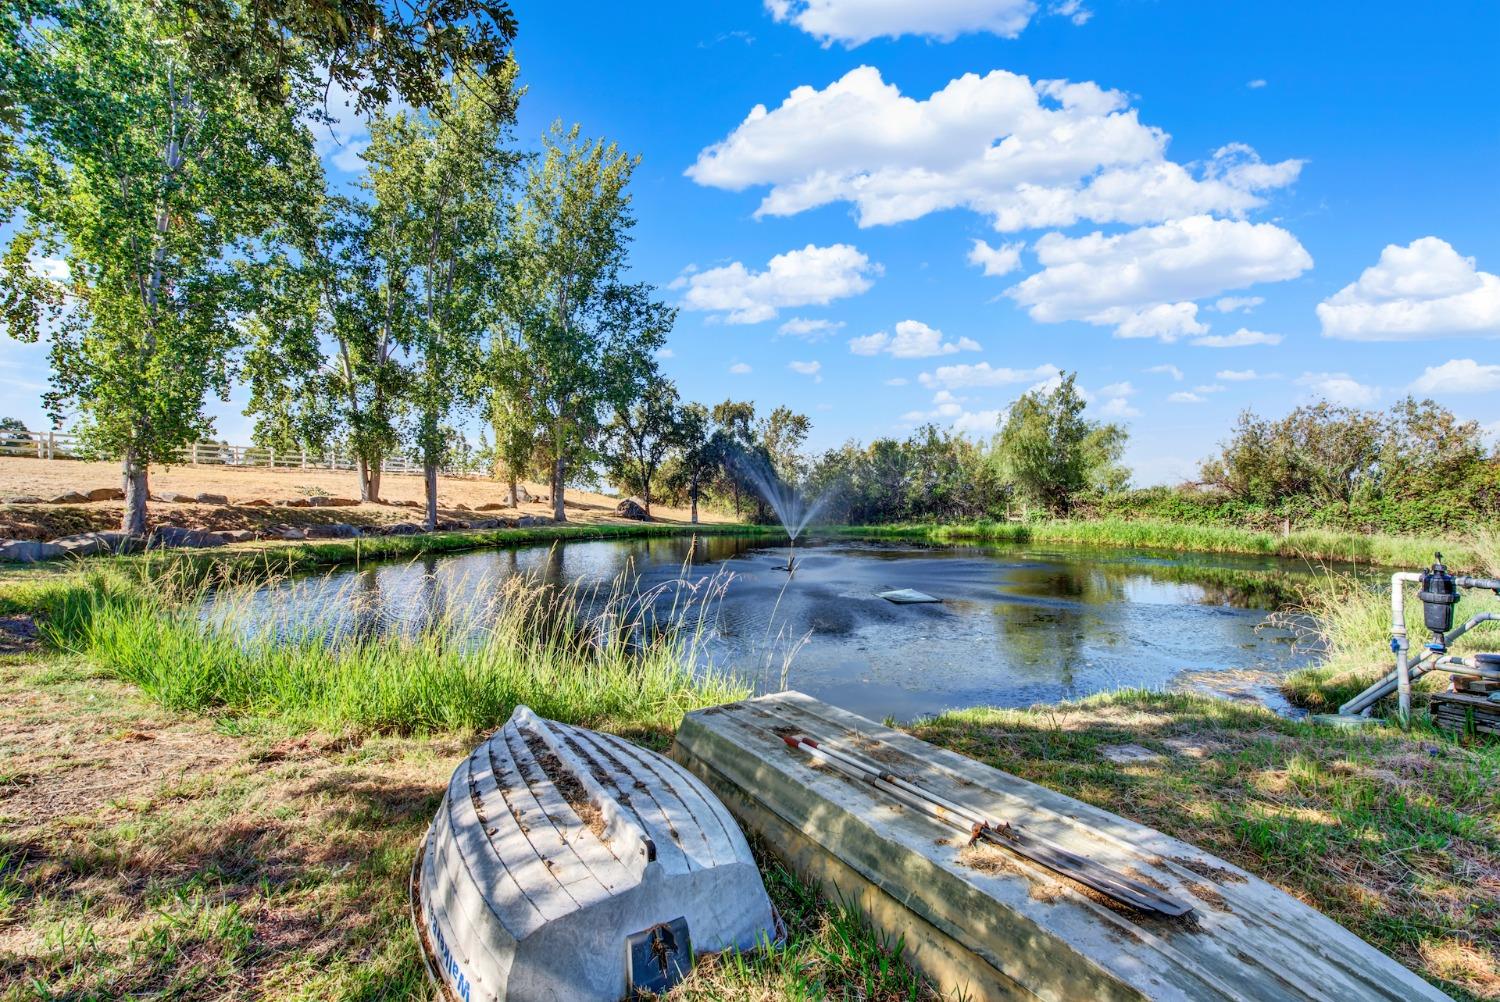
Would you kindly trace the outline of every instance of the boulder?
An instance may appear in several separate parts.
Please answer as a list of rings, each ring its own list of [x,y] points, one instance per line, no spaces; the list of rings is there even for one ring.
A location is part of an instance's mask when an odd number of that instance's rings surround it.
[[[195,500],[199,503],[221,505],[226,505],[230,502],[226,495],[204,492],[196,495]]]
[[[524,485],[517,485],[517,504],[523,504],[531,503],[534,500]]]
[[[508,506],[502,503],[492,502],[488,502],[476,506],[475,511],[481,512],[498,511],[503,510]]]
[[[331,498],[324,495],[313,495],[305,498],[305,506],[310,507],[324,507],[331,506]]]
[[[615,516],[638,521],[650,521],[651,517],[642,505],[633,498],[626,498],[617,505],[614,511]]]
[[[236,502],[239,506],[260,507],[267,507],[271,506],[271,502],[263,498],[254,498]]]
[[[516,528],[525,528],[538,527],[550,524],[552,520],[546,517],[527,515],[522,515],[516,521]]]
[[[123,489],[116,487],[102,487],[90,490],[85,495],[90,502],[123,500],[125,496]]]
[[[0,560],[23,563],[32,563],[64,557],[67,552],[64,548],[53,543],[30,540],[7,540],[0,543]]]
[[[454,510],[468,512],[473,510],[467,504],[460,503],[454,506]]]
[[[360,529],[353,525],[342,523],[334,523],[330,524],[307,526],[304,531],[307,539],[355,538],[361,535]]]
[[[159,498],[154,498],[151,500],[159,500],[163,502],[183,504],[186,503],[197,503],[197,496],[174,491],[166,491],[161,494]]]
[[[85,495],[76,491],[69,491],[51,498],[47,502],[51,504],[73,504],[88,503],[90,499]]]
[[[257,538],[257,534],[253,530],[245,529],[237,529],[235,530],[218,530],[215,534],[221,537],[227,542],[236,543],[253,541]]]
[[[310,506],[309,499],[298,497],[296,498],[280,499],[275,502],[275,505],[280,506],[301,508]]]
[[[357,499],[338,497],[330,497],[326,498],[326,505],[336,507],[357,506],[362,503]]]
[[[487,518],[483,519],[470,520],[468,524],[469,528],[478,530],[481,529],[492,529],[499,528],[505,525],[505,520],[498,518]]]
[[[408,536],[420,534],[426,531],[420,526],[414,523],[406,522],[391,525],[384,529],[384,534],[391,536]]]
[[[439,519],[436,525],[437,531],[460,531],[468,529],[470,525],[466,522],[450,519]]]
[[[146,542],[142,537],[116,531],[85,533],[55,539],[51,543],[62,548],[67,555],[80,558],[93,555],[137,552]]]
[[[34,495],[13,495],[0,498],[0,503],[11,505],[21,505],[38,504],[43,503],[43,499]]]
[[[307,538],[306,534],[300,529],[292,527],[287,527],[276,531],[273,537],[285,541],[301,541]]]
[[[225,545],[226,540],[216,533],[201,529],[172,526],[159,526],[150,536],[147,542],[148,548],[176,547],[205,548]]]

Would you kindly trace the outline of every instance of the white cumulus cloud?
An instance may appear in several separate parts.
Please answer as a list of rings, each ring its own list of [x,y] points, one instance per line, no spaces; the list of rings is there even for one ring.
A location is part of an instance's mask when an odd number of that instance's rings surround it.
[[[949,389],[1006,386],[1014,384],[1053,380],[1060,376],[1061,371],[1057,366],[1046,363],[1031,369],[1017,369],[1005,367],[992,367],[987,361],[974,364],[961,364],[938,367],[933,373],[920,373],[918,380],[921,385],[928,388],[940,387]]]
[[[954,341],[943,341],[941,332],[920,321],[904,320],[896,323],[894,336],[884,331],[850,339],[849,344],[851,352],[856,355],[871,356],[884,353],[900,358],[924,358],[956,353],[960,351],[979,351],[982,347],[971,338],[961,337]]]
[[[817,361],[792,361],[787,364],[789,369],[800,374],[813,377],[815,382],[822,382],[821,363]]]
[[[804,338],[814,342],[846,326],[843,321],[832,321],[825,319],[812,319],[796,317],[785,321],[778,329],[778,334]]]
[[[1174,381],[1182,381],[1184,378],[1184,374],[1181,369],[1174,365],[1170,364],[1162,364],[1150,367],[1146,370],[1148,373],[1169,375]]]
[[[1444,240],[1430,236],[1415,240],[1407,246],[1386,245],[1377,263],[1364,271],[1358,280],[1316,306],[1325,336],[1359,341],[1397,341],[1456,335],[1500,337],[1500,276],[1478,270],[1474,258],[1462,256]]]
[[[1374,402],[1380,394],[1380,388],[1361,383],[1347,373],[1339,372],[1305,372],[1297,380],[1297,384],[1309,388],[1316,396],[1324,398],[1336,404],[1352,406],[1365,406]]]
[[[1197,305],[1190,301],[1257,283],[1292,279],[1312,266],[1311,257],[1292,234],[1276,225],[1198,215],[1112,235],[1097,232],[1076,238],[1050,232],[1036,241],[1035,250],[1043,269],[1006,290],[1036,321],[1048,323],[1072,320],[1115,326],[1119,336],[1156,336],[1167,342],[1184,335],[1202,334],[1208,329],[1196,319]]]
[[[1427,367],[1411,386],[1414,391],[1427,394],[1500,392],[1500,364],[1481,364],[1472,359],[1454,359],[1437,366]]]
[[[739,362],[731,365],[728,371],[732,374],[740,375],[752,373],[752,368],[748,363]]]
[[[1230,335],[1211,335],[1194,338],[1191,343],[1197,347],[1220,348],[1231,348],[1261,345],[1272,346],[1280,344],[1283,339],[1283,335],[1240,328]]]
[[[1019,269],[1021,265],[1020,253],[1024,246],[1024,242],[1007,243],[995,248],[982,239],[975,239],[967,258],[968,263],[982,268],[984,275],[993,277],[1004,275]]]
[[[1037,9],[1033,0],[925,0],[919,4],[901,0],[766,0],[765,6],[776,22],[788,22],[827,45],[838,43],[851,48],[880,37],[922,36],[948,41],[967,33],[987,33],[1009,38],[1017,37],[1026,27]],[[1079,25],[1088,19],[1077,0],[1068,0],[1068,15]],[[1084,20],[1076,20],[1081,12]]]
[[[1037,80],[1003,70],[963,75],[923,100],[904,95],[875,68],[862,65],[822,89],[800,85],[774,110],[758,104],[726,138],[704,149],[685,173],[699,184],[733,190],[768,187],[756,215],[786,216],[841,201],[852,204],[861,227],[894,223],[961,206],[988,217],[998,231],[1067,226],[1081,220],[1138,224],[1204,213],[1239,215],[1264,203],[1264,193],[1292,184],[1302,169],[1300,159],[1265,164],[1250,147],[1230,143],[1194,169],[1166,158],[1167,133],[1142,123],[1125,94],[1088,82]],[[933,4],[899,4],[916,10]]]
[[[1247,312],[1264,303],[1264,297],[1254,296],[1247,297],[1222,297],[1215,302],[1213,308],[1220,313]]]
[[[1169,402],[1175,403],[1192,404],[1203,403],[1205,398],[1195,392],[1182,391],[1171,393],[1167,398]]]
[[[1244,370],[1220,370],[1215,374],[1215,378],[1229,382],[1239,382],[1252,381],[1264,378],[1254,369],[1246,369]]]
[[[730,324],[751,324],[773,319],[781,308],[811,305],[825,305],[834,300],[860,294],[872,287],[872,276],[881,274],[882,268],[851,245],[839,243],[824,247],[812,245],[773,256],[763,271],[752,271],[739,261],[721,267],[682,274],[669,287],[684,290],[682,305],[689,310],[713,311]]]

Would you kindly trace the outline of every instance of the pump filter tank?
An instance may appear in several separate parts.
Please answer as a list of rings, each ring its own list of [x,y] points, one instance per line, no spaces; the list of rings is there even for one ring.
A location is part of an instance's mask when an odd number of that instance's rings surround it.
[[[1445,645],[1445,635],[1452,630],[1454,621],[1454,608],[1460,597],[1457,590],[1455,578],[1448,572],[1442,561],[1442,553],[1436,553],[1433,565],[1422,574],[1419,598],[1423,602],[1424,626],[1433,633],[1434,642],[1441,646]]]

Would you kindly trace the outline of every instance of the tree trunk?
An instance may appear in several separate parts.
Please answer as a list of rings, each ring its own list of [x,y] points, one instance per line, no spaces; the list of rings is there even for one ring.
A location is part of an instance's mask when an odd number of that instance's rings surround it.
[[[690,492],[690,522],[695,525],[699,523],[698,504],[698,493],[695,489]]]
[[[380,503],[381,471],[381,464],[379,459],[372,463],[364,458],[359,458],[358,463],[359,498],[362,502],[375,503]]]
[[[567,521],[565,509],[565,466],[563,457],[560,452],[554,460],[552,475],[552,493],[553,515],[554,520],[559,523]]]
[[[144,535],[146,530],[146,509],[149,493],[147,467],[140,462],[134,449],[127,449],[122,464],[122,478],[125,497],[121,526],[123,532],[133,535]]]
[[[510,508],[519,508],[517,479],[513,470],[507,469],[507,484],[508,492],[507,503]]]
[[[646,515],[649,519],[651,515],[651,504],[652,500],[649,485],[649,479],[648,479],[642,493],[643,501],[643,507]]]
[[[437,490],[438,468],[436,464],[431,462],[424,462],[424,474],[426,497],[426,519],[425,526],[430,532],[437,528]]]

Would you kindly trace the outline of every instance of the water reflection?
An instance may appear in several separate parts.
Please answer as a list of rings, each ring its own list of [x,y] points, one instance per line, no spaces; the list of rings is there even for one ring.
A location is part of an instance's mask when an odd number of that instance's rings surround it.
[[[1165,688],[1185,673],[1248,671],[1280,673],[1300,663],[1286,632],[1264,624],[1268,598],[1300,569],[1268,558],[1172,557],[1127,551],[1035,546],[929,547],[887,542],[805,542],[794,576],[774,569],[786,559],[784,548],[724,535],[581,542],[430,557],[408,564],[385,564],[267,586],[235,610],[210,606],[205,615],[258,627],[370,638],[393,632],[441,628],[459,633],[481,629],[503,599],[505,583],[521,578],[528,588],[578,589],[586,612],[619,580],[646,600],[646,629],[670,618],[683,589],[728,581],[713,610],[701,657],[766,691],[789,685],[867,715],[906,718],[959,705],[1027,705],[1127,686]],[[878,592],[907,586],[939,596],[944,604],[896,606],[878,598]]]

